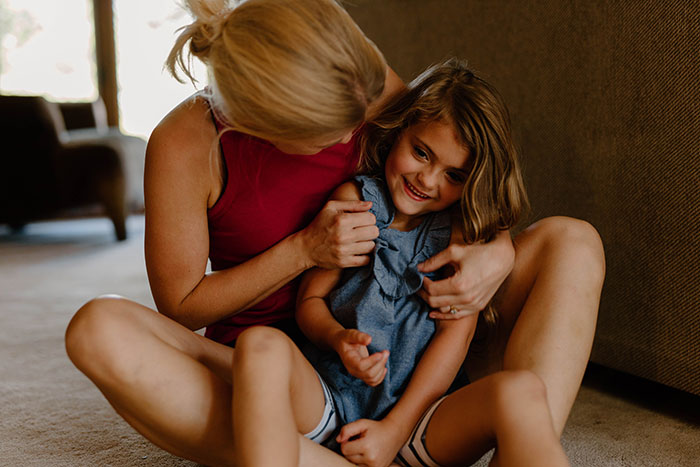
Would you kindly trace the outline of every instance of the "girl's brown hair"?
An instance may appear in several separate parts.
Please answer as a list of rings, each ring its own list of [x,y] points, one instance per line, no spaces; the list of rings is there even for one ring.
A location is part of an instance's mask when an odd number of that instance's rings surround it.
[[[468,174],[460,201],[464,238],[467,243],[492,240],[499,231],[509,229],[515,225],[521,213],[528,205],[516,149],[512,138],[509,113],[502,99],[495,89],[468,69],[465,62],[453,58],[429,68],[410,83],[405,91],[396,97],[378,117],[369,122],[362,138],[362,157],[360,163],[360,172],[383,175],[385,161],[393,145],[404,130],[416,124],[434,121],[452,123],[458,138],[468,150],[469,158],[467,170]]]
[[[429,68],[410,83],[405,91],[396,97],[378,117],[367,123],[362,140],[361,172],[383,176],[385,162],[393,145],[405,129],[420,123],[438,121],[453,124],[457,138],[467,149],[469,155],[466,180],[460,201],[462,232],[466,243],[489,242],[500,231],[512,228],[528,205],[515,145],[512,138],[509,112],[498,92],[490,85],[471,71],[463,61],[453,58]],[[496,323],[497,315],[491,305],[481,315],[490,326]]]
[[[206,63],[209,72],[211,100],[217,113],[231,128],[268,140],[300,140],[318,137],[351,129],[363,122],[368,105],[383,93],[387,65],[380,52],[366,37],[345,10],[335,0],[251,0],[230,2],[226,0],[185,0],[196,21],[183,29],[166,62],[167,69],[179,80],[178,67],[191,80],[190,63],[193,56]]]

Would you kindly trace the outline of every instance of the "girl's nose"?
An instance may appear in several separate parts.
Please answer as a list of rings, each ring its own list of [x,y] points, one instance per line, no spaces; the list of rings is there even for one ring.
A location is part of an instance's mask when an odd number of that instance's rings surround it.
[[[431,168],[427,168],[418,173],[418,178],[419,182],[423,185],[422,188],[429,190],[434,189],[437,185],[438,171],[434,170]]]

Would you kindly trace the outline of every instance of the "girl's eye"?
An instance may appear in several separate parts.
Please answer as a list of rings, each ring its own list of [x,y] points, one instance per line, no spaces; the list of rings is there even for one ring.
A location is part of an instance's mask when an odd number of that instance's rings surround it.
[[[446,174],[448,178],[449,181],[454,184],[463,184],[465,181],[465,177],[462,173],[454,171],[447,171]]]
[[[428,155],[424,150],[417,146],[414,146],[414,153],[417,158],[424,160],[428,160]]]

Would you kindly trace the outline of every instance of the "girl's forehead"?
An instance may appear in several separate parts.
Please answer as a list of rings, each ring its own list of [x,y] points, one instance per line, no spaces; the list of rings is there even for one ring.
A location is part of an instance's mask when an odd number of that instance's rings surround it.
[[[420,144],[425,145],[427,150],[443,163],[456,167],[465,167],[469,154],[469,150],[462,140],[461,136],[453,124],[444,120],[435,120],[416,123],[406,129],[405,134],[414,139]]]

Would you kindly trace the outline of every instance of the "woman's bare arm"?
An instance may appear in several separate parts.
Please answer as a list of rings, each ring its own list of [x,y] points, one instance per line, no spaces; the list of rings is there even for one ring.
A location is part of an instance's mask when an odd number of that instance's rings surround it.
[[[374,217],[366,212],[348,213],[344,211],[359,210],[357,203],[327,204],[309,227],[284,239],[261,254],[235,267],[206,274],[209,245],[207,211],[217,200],[223,186],[219,150],[215,131],[206,102],[200,98],[192,98],[179,106],[160,123],[150,138],[147,152],[145,178],[146,214],[146,261],[152,292],[159,311],[192,329],[197,329],[242,311],[265,298],[305,270],[318,264],[340,266],[365,263],[373,245],[371,241],[353,243],[355,239],[366,235],[366,230],[354,228],[374,224]]]

